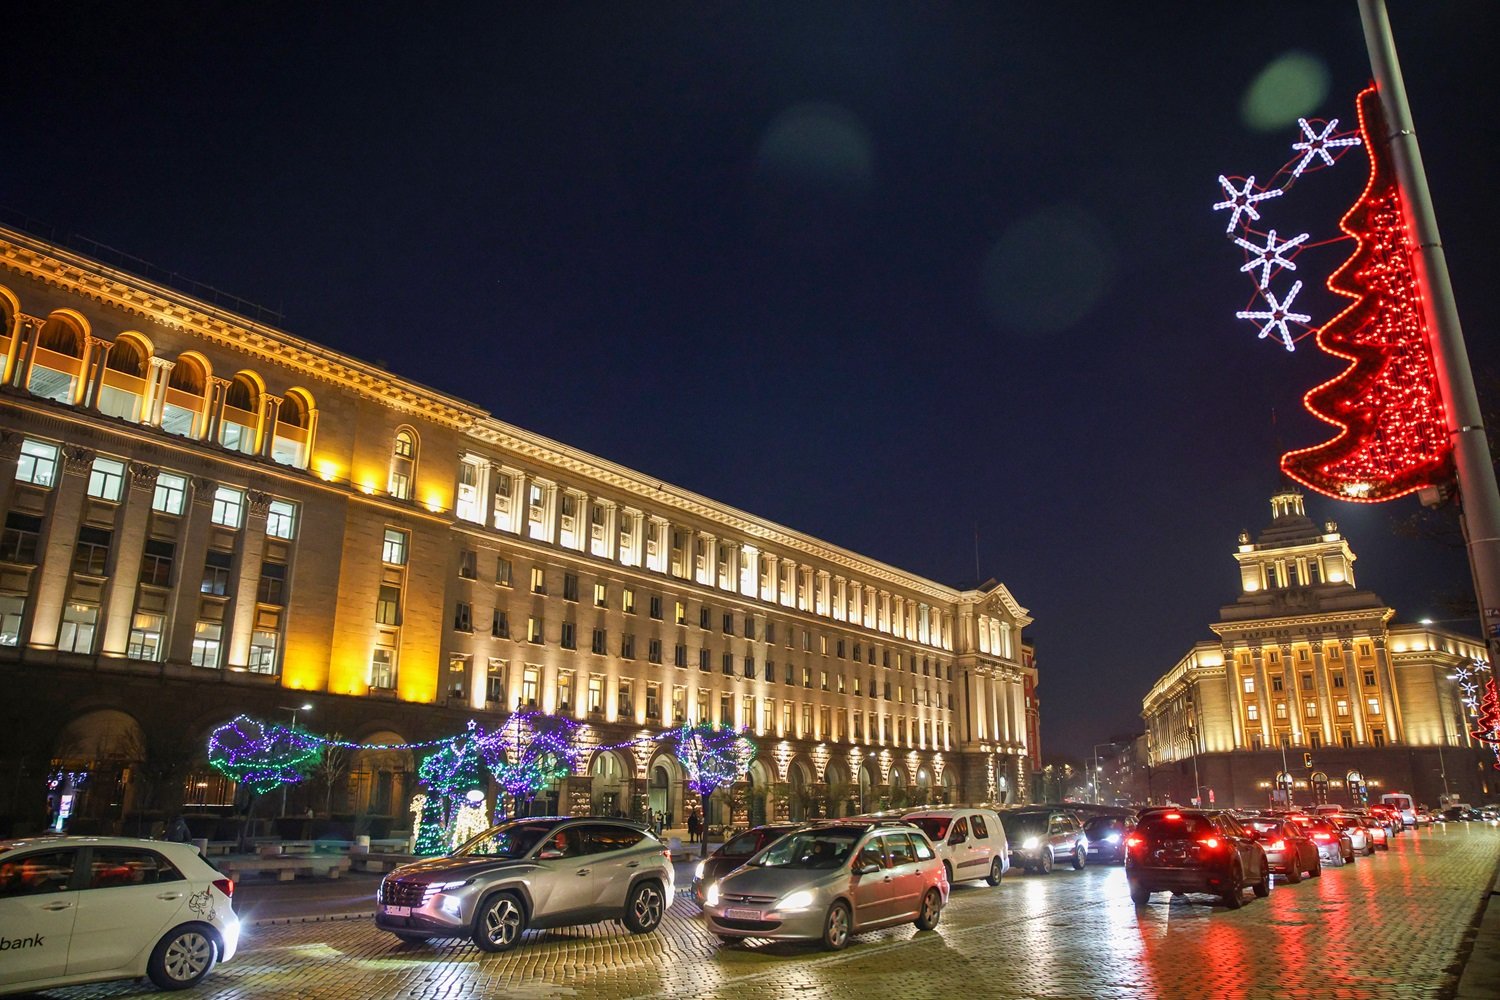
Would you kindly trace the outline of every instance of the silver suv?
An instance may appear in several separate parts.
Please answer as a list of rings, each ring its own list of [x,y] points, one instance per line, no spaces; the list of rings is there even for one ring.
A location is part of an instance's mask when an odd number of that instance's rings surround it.
[[[632,933],[647,933],[657,928],[674,894],[674,872],[667,849],[641,827],[621,819],[533,817],[500,824],[470,840],[448,856],[427,859],[399,867],[383,878],[377,899],[376,925],[411,943],[434,937],[470,936],[478,948],[492,952],[506,951],[518,943],[524,929],[576,925],[618,918]]]

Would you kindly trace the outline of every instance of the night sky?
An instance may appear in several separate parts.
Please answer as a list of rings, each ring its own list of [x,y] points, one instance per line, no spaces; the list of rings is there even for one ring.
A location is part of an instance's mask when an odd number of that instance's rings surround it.
[[[1235,534],[1267,523],[1279,448],[1316,444],[1329,436],[1301,410],[1301,393],[1339,369],[1308,340],[1290,355],[1235,318],[1252,291],[1214,203],[1219,173],[1270,175],[1291,156],[1298,114],[1354,122],[1353,98],[1370,77],[1354,0],[1247,4],[963,4],[681,3],[358,5],[342,16],[330,4],[28,4],[12,13],[0,73],[0,206],[284,312],[283,328],[479,404],[500,418],[940,582],[964,584],[979,576],[1000,578],[1035,616],[1045,749],[1087,754],[1091,743],[1138,727],[1140,698],[1236,596]],[[1391,0],[1392,17],[1474,363],[1495,362],[1494,48],[1500,4]],[[1461,552],[1394,536],[1391,521],[1418,508],[1413,498],[1373,507],[1308,498],[1312,517],[1336,519],[1359,555],[1358,581],[1393,604],[1402,620],[1447,617],[1437,597],[1469,583]],[[1358,151],[1266,207],[1268,224],[1326,239],[1365,181]],[[1320,282],[1350,251],[1346,242],[1297,258],[1315,323],[1335,310]]]

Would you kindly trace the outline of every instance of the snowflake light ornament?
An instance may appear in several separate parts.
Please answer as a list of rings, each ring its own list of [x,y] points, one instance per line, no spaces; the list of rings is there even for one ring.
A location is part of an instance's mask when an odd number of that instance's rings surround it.
[[[1264,291],[1268,286],[1269,278],[1273,266],[1288,270],[1296,270],[1296,265],[1291,259],[1284,256],[1288,251],[1293,251],[1311,235],[1304,233],[1290,240],[1284,240],[1278,246],[1276,230],[1272,229],[1268,232],[1266,246],[1258,246],[1243,238],[1236,237],[1235,243],[1244,249],[1250,256],[1240,269],[1241,273],[1250,272],[1257,268],[1262,269],[1258,287]]]
[[[1287,325],[1288,321],[1303,324],[1311,323],[1310,315],[1290,312],[1290,307],[1302,288],[1302,282],[1297,280],[1284,300],[1278,301],[1274,293],[1268,290],[1263,293],[1269,308],[1261,311],[1239,311],[1236,318],[1266,321],[1260,330],[1259,337],[1263,339],[1269,337],[1274,329],[1279,332],[1279,338],[1289,352],[1294,350],[1293,340]]]
[[[1229,209],[1232,213],[1225,233],[1232,233],[1240,221],[1241,214],[1247,215],[1250,219],[1258,221],[1260,217],[1259,211],[1253,206],[1258,202],[1280,196],[1284,192],[1279,187],[1261,191],[1254,191],[1255,180],[1254,175],[1246,178],[1243,188],[1238,190],[1226,176],[1220,175],[1218,179],[1226,195],[1226,200],[1214,204],[1213,210]]]
[[[1326,166],[1332,166],[1335,160],[1329,149],[1361,145],[1361,140],[1357,135],[1341,138],[1331,138],[1339,122],[1337,118],[1328,120],[1321,132],[1316,132],[1305,118],[1299,118],[1298,123],[1304,135],[1305,141],[1293,143],[1291,148],[1302,153],[1301,158],[1290,173],[1293,178],[1299,177],[1313,159],[1320,157]]]

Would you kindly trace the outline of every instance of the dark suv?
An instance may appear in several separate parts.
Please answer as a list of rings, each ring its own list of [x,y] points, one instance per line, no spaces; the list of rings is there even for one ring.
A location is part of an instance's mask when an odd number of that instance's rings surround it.
[[[1252,887],[1256,896],[1265,898],[1270,892],[1270,869],[1264,850],[1240,823],[1228,814],[1189,809],[1155,809],[1143,813],[1127,840],[1126,873],[1132,900],[1138,905],[1145,905],[1154,891],[1169,890],[1176,894],[1192,892],[1220,896],[1230,909],[1242,906],[1245,886]]]

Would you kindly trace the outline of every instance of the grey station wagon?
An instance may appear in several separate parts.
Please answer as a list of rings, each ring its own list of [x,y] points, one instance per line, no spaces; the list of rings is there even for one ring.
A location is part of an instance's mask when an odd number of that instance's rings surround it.
[[[436,937],[470,937],[481,950],[499,952],[515,946],[526,928],[546,928],[618,919],[633,933],[648,933],[658,926],[674,894],[674,871],[664,846],[639,826],[625,821],[601,818],[534,817],[503,823],[477,836],[447,856],[427,859],[397,868],[381,881],[375,925],[410,943]]]

